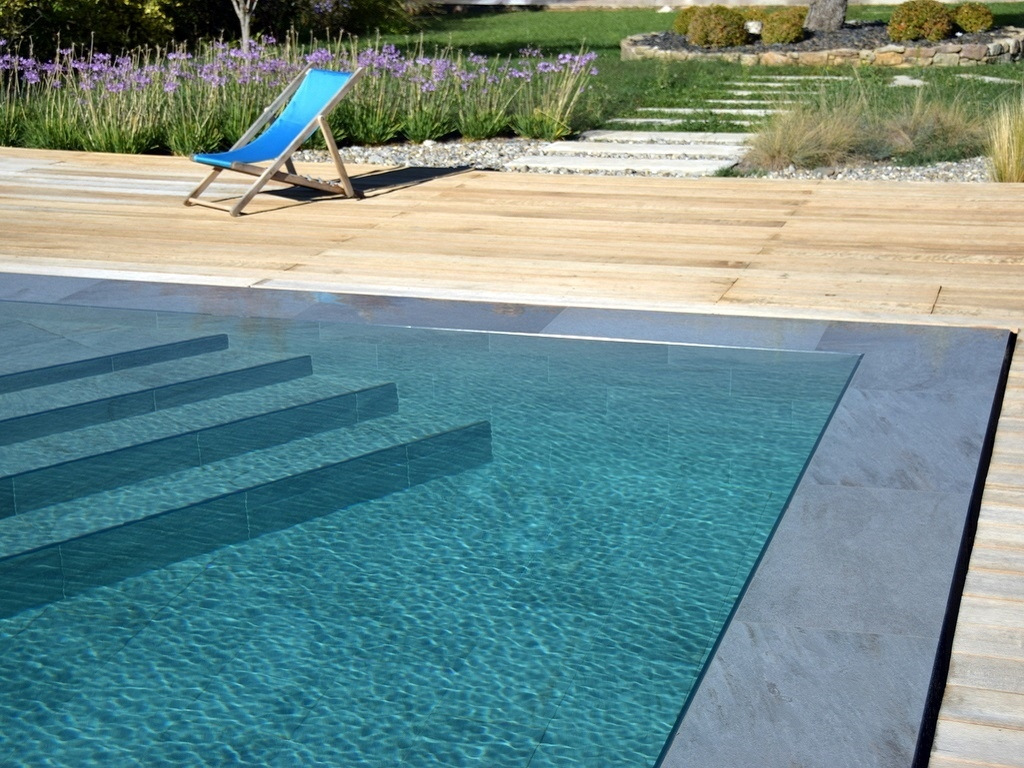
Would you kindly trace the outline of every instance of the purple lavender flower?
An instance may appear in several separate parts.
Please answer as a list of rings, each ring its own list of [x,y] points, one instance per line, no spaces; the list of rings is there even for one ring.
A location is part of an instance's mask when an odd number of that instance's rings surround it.
[[[333,62],[334,58],[333,54],[328,50],[320,48],[314,51],[306,56],[306,62],[315,66],[323,66],[331,64]]]

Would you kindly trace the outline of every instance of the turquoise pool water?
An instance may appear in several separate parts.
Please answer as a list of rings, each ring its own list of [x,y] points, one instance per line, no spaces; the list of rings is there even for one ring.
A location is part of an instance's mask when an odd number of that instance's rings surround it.
[[[0,393],[1,478],[12,478],[0,533],[0,766],[653,766],[858,359],[850,355],[716,348],[104,310],[75,310],[0,303],[4,373],[224,334],[211,350]],[[330,421],[354,392],[362,393],[351,420]],[[156,409],[127,413],[128,393],[158,403]],[[206,455],[194,466],[174,463],[190,444]],[[174,471],[153,476],[145,467],[155,460]]]

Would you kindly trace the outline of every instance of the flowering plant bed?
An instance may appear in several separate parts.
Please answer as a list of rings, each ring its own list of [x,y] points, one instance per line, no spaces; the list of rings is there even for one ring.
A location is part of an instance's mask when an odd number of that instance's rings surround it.
[[[518,57],[485,57],[443,50],[427,55],[422,49],[403,53],[390,44],[360,45],[357,40],[341,41],[314,50],[266,39],[245,48],[219,43],[200,45],[196,51],[140,49],[123,56],[95,53],[81,55],[64,48],[49,62],[17,54],[0,39],[0,145],[131,153],[168,151],[182,155],[226,149],[240,136],[292,77],[306,64],[337,70],[365,67],[368,75],[330,117],[332,132],[358,144],[381,144],[400,137],[416,142],[456,135],[466,138],[485,138],[506,134],[552,139],[571,132],[575,112],[591,78],[598,73],[592,66],[597,54],[584,51],[546,56],[536,49],[522,50]]]

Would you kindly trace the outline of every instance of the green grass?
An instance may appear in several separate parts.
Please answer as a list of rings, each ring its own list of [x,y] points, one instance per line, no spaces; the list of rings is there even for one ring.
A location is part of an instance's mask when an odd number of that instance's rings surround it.
[[[425,50],[448,47],[488,56],[517,56],[523,48],[538,48],[547,53],[574,52],[583,47],[598,54],[596,65],[601,73],[582,109],[585,122],[592,125],[648,103],[650,95],[661,92],[666,76],[654,62],[621,62],[619,42],[629,35],[668,30],[675,15],[643,9],[607,11],[550,11],[510,9],[461,14],[445,13],[421,19],[416,34],[382,36],[381,40],[408,50],[422,42]],[[697,92],[712,80],[699,67],[683,66],[675,69],[667,78],[673,83],[666,91]],[[665,93],[666,103],[677,105],[682,97]]]
[[[383,40],[399,45],[411,45],[421,37],[427,46],[436,45],[463,49],[483,55],[516,55],[521,48],[536,47],[546,50],[578,50],[581,45],[602,55],[618,55],[620,39],[633,34],[667,30],[671,25],[673,14],[660,14],[652,10],[574,11],[573,12],[515,10],[469,14],[444,14],[422,19],[417,34],[385,36]]]
[[[549,53],[578,50],[581,45],[597,53],[599,74],[580,116],[585,126],[629,127],[606,122],[611,118],[644,116],[636,111],[639,107],[692,107],[705,105],[708,99],[725,98],[727,88],[745,82],[756,69],[720,62],[620,61],[619,43],[625,37],[646,32],[669,30],[675,14],[660,14],[652,10],[561,11],[514,10],[438,15],[423,19],[416,35],[388,35],[383,40],[405,48],[422,40],[426,48],[448,46],[487,55],[515,56],[522,48],[535,47]],[[926,91],[940,100],[956,93],[968,111],[979,116],[991,113],[1011,88],[973,81],[967,90],[955,75],[965,70],[902,70],[898,73],[924,77],[929,83]],[[860,69],[860,86],[871,92],[873,103],[892,112],[907,108],[897,102],[909,95],[887,87],[895,71],[890,69]],[[667,126],[664,130],[746,131],[752,128],[731,123],[719,115],[695,115],[680,126]],[[997,25],[1024,25],[1024,3],[991,4]],[[846,17],[851,20],[887,20],[895,5],[879,6],[850,5]],[[976,71],[1021,82],[1024,75],[1019,65],[991,65]],[[927,162],[943,153],[933,147],[926,150],[911,149],[897,155],[898,162]],[[813,74],[831,71],[819,69],[787,68],[773,70],[777,74]],[[842,84],[830,84],[825,89],[842,90]],[[953,155],[965,149],[952,149]]]

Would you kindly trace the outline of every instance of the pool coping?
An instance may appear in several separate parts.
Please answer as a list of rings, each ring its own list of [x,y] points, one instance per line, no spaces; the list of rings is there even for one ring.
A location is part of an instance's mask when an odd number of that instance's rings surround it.
[[[819,320],[796,320],[387,297],[5,274],[0,299],[154,311],[240,314],[323,322],[345,322],[749,347],[862,353],[863,361],[806,471],[659,763],[664,766],[792,765],[883,766],[926,764],[946,674],[945,668],[1013,336],[1007,330]],[[913,544],[917,559],[903,548]]]

